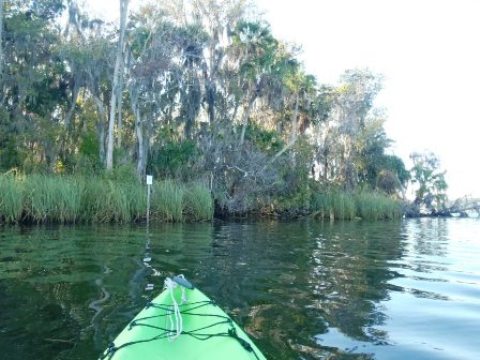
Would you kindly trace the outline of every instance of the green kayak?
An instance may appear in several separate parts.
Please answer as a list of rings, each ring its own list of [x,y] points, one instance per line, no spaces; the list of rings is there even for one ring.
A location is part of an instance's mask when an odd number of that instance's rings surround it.
[[[224,359],[235,360],[266,359],[241,328],[219,307],[214,302],[193,286],[182,276],[178,276],[171,279],[167,277],[165,289],[135,317],[104,352],[101,359],[129,360],[138,359],[147,360],[151,359],[160,360],[181,360]]]

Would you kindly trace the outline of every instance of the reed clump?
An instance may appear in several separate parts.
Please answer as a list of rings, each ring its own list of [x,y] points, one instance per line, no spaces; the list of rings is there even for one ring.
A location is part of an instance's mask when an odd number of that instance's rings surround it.
[[[369,192],[363,192],[355,195],[355,200],[358,216],[364,219],[371,220],[395,219],[402,217],[402,212],[401,203],[397,200],[379,193]]]
[[[314,194],[312,201],[312,209],[317,217],[334,219],[345,220],[351,220],[355,218],[356,214],[356,210],[355,203],[352,197],[345,193],[338,191],[327,191],[329,192],[318,193]]]
[[[0,223],[124,223],[145,220],[147,208],[146,186],[135,177],[114,178],[106,176],[84,177],[36,175],[0,175]],[[166,180],[154,183],[151,200],[151,215],[152,220],[173,222],[210,220],[213,216],[213,201],[207,188],[200,184],[183,185],[170,180]]]
[[[82,196],[81,216],[82,222],[101,223],[117,222],[118,223],[130,222],[133,218],[130,209],[130,194],[124,189],[125,183],[118,183],[108,179],[99,178],[94,181],[83,179],[84,189]]]
[[[213,206],[212,197],[209,189],[204,185],[200,183],[193,183],[186,186],[184,193],[184,198],[183,202],[184,206],[184,210],[190,219],[194,221],[205,221],[213,219]]]
[[[170,222],[179,222],[183,221],[183,199],[185,190],[183,185],[176,183],[171,180],[164,180],[154,184],[153,188],[151,208],[153,218],[159,219]]]
[[[0,178],[0,222],[12,223],[16,223],[20,221],[23,213],[24,191],[23,181],[16,181],[16,178],[12,175],[2,175]]]
[[[24,191],[23,202],[23,218],[32,222],[39,223],[53,222],[66,223],[75,223],[80,213],[80,202],[82,190],[80,183],[74,177],[51,177],[43,175],[33,175],[29,176],[25,176],[23,182]]]
[[[314,194],[312,198],[312,209],[314,217],[344,220],[351,220],[357,218],[368,220],[394,219],[402,217],[401,205],[399,201],[380,193],[371,192],[349,193],[338,191],[327,191]]]

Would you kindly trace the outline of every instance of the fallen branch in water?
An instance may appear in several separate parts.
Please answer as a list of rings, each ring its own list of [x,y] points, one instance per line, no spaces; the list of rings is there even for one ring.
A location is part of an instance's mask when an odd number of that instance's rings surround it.
[[[73,344],[71,345],[75,344],[74,340],[57,339],[53,338],[45,338],[44,340],[49,342],[60,343]]]

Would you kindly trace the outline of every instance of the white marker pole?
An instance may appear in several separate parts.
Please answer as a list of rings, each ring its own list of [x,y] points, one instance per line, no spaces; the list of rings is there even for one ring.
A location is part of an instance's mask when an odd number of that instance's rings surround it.
[[[151,186],[153,183],[153,177],[152,175],[148,175],[146,176],[147,190],[147,212],[146,216],[147,226],[149,225],[149,220],[150,206],[150,202]]]

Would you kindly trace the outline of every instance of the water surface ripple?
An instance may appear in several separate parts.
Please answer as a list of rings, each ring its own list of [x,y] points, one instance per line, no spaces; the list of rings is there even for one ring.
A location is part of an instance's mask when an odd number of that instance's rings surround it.
[[[316,222],[312,221],[159,225],[146,230],[143,226],[62,227],[0,228],[0,357],[7,359],[94,359],[150,298],[160,291],[164,276],[181,272],[220,304],[253,338],[269,359],[479,359],[480,348],[480,221],[475,219],[422,219],[397,222]]]

